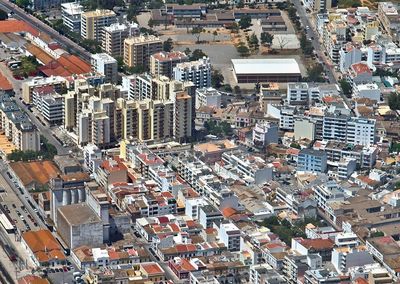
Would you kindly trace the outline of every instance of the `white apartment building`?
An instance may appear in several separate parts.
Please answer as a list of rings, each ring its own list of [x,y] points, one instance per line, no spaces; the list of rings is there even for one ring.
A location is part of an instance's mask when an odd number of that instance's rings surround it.
[[[368,46],[367,53],[367,61],[368,65],[370,68],[375,65],[376,66],[387,65],[392,63],[396,63],[400,62],[400,49],[395,43],[391,42],[383,46],[376,43],[372,45]]]
[[[356,118],[354,117],[348,122],[346,131],[347,137],[347,143],[350,143],[354,145],[360,145],[369,146],[375,144],[376,132],[376,120],[374,119]]]
[[[290,105],[303,104],[307,104],[309,100],[309,87],[307,83],[288,83],[287,86],[287,100],[289,104]]]
[[[92,174],[96,172],[97,168],[100,164],[102,156],[102,153],[100,149],[94,144],[88,143],[83,149],[84,162],[83,164],[86,169]]]
[[[221,223],[218,231],[218,235],[221,242],[223,242],[229,251],[232,252],[241,251],[241,232],[237,226],[232,223]]]
[[[131,100],[135,100],[139,101],[147,99],[152,99],[152,77],[148,74],[143,74],[139,75],[134,75],[128,79],[129,81],[128,99]]]
[[[43,95],[37,94],[35,91],[33,94],[33,104],[40,113],[45,119],[48,122],[52,125],[61,124],[63,121],[64,116],[63,107],[64,99],[62,95],[55,93]]]
[[[352,44],[353,43],[347,43],[339,52],[340,59],[339,64],[340,71],[343,73],[347,71],[350,67],[352,64],[356,63],[361,62],[362,53],[360,49]]]
[[[272,167],[266,164],[265,160],[259,157],[255,156],[247,156],[243,155],[240,151],[235,151],[231,152],[224,152],[222,155],[222,160],[224,163],[225,170],[228,167],[231,171],[236,173],[248,184],[262,184],[272,179],[273,175],[273,171]]]
[[[197,109],[203,106],[213,107],[220,108],[221,106],[221,99],[222,95],[219,91],[215,89],[210,87],[211,88],[206,88],[196,89],[196,95],[195,108]]]
[[[202,58],[197,61],[186,62],[177,64],[174,70],[174,79],[178,81],[183,81],[181,82],[189,81],[193,83],[196,88],[207,88],[211,87],[211,66],[210,59],[206,57]]]
[[[343,179],[345,180],[349,178],[354,171],[356,170],[357,166],[357,160],[353,158],[342,158],[337,164],[337,174],[338,178]]]
[[[124,39],[135,36],[139,36],[140,30],[138,24],[134,23],[115,23],[103,28],[103,35],[101,41],[101,46],[104,52],[114,57],[122,57],[124,54]]]
[[[117,83],[118,77],[118,65],[117,60],[108,54],[106,53],[99,53],[97,54],[92,54],[91,63],[92,67],[95,71],[104,75],[105,77],[105,82],[110,83]]]
[[[371,100],[376,100],[374,101],[380,102],[381,100],[381,92],[377,84],[375,83],[370,83],[368,84],[363,84],[357,85],[353,87],[353,97],[356,98],[367,98]]]
[[[309,9],[316,12],[322,12],[327,10],[328,9],[332,8],[332,0],[303,0],[304,6]]]
[[[339,53],[342,47],[342,45],[346,43],[347,25],[345,22],[339,19],[335,19],[337,20],[333,20],[324,26],[323,35],[323,43],[328,54],[334,63],[338,65],[340,57]]]
[[[280,117],[279,124],[279,128],[283,130],[287,130],[292,131],[294,128],[295,117],[297,112],[296,107],[290,106],[283,106],[280,110]]]
[[[317,202],[318,207],[326,214],[329,216],[332,221],[335,221],[335,216],[333,213],[332,209],[329,204],[330,202],[337,201],[343,201],[345,200],[343,192],[340,189],[338,185],[334,182],[327,182],[326,184],[314,186],[312,189],[314,193],[314,198]]]
[[[65,26],[72,32],[80,34],[81,30],[81,15],[83,12],[83,6],[78,2],[71,2],[69,3],[62,3],[61,6],[61,13],[64,26]]]
[[[253,129],[252,138],[253,136],[253,144],[257,146],[261,146],[263,147],[268,145],[272,143],[278,143],[279,138],[278,135],[278,126],[275,124],[269,123],[265,122],[267,123],[257,123]]]
[[[348,143],[356,145],[360,145],[369,146],[375,143],[376,127],[376,122],[374,119],[370,119],[354,117],[338,112],[329,112],[325,114],[323,121],[323,138],[327,140],[334,140]]]

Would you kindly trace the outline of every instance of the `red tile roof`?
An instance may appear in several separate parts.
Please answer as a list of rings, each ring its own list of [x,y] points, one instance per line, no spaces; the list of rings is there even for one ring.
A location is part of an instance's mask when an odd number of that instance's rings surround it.
[[[145,263],[141,265],[142,267],[146,272],[149,275],[163,274],[164,272],[162,268],[156,263]]]
[[[13,89],[12,85],[11,84],[5,76],[3,76],[0,72],[0,90],[5,91],[9,91]]]
[[[35,255],[35,256],[39,262],[47,262],[51,259],[56,259],[61,260],[65,259],[65,255],[61,250],[61,248],[58,242],[53,236],[49,230],[42,229],[37,231],[29,231],[22,234],[22,238],[26,244]]]
[[[19,279],[18,280],[17,284],[49,284],[50,282],[46,279],[44,279],[38,276],[34,275],[27,275]]]
[[[334,242],[330,239],[298,239],[299,243],[308,249],[318,250],[333,249],[334,245]]]
[[[39,32],[31,26],[26,23],[26,22],[18,20],[13,19],[9,19],[11,20],[0,21],[0,33],[11,33],[24,32],[28,32],[35,36],[39,36]]]
[[[227,218],[228,218],[237,213],[238,212],[234,209],[229,207],[222,210],[222,212],[223,216]]]
[[[360,62],[361,63],[356,63],[351,65],[351,67],[358,76],[358,74],[367,73],[372,73],[370,69],[367,64]]]

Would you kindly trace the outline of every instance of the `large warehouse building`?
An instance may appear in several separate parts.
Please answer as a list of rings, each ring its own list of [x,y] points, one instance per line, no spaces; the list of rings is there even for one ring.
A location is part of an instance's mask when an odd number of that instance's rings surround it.
[[[301,78],[301,74],[299,66],[295,59],[232,59],[233,71],[235,75],[237,83],[251,83],[274,82],[298,82]]]

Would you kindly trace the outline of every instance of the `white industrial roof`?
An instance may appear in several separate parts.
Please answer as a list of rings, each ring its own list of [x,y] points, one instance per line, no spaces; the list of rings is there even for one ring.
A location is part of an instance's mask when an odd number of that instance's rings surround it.
[[[236,74],[301,74],[300,69],[298,64],[295,59],[231,59]]]

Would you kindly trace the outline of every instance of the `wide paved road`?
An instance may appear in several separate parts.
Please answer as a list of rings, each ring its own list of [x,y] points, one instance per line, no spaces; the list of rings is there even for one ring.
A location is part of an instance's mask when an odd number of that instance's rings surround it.
[[[314,49],[318,56],[318,57],[322,59],[323,63],[324,70],[330,82],[334,84],[338,84],[338,81],[335,75],[335,72],[333,64],[329,62],[331,61],[325,55],[325,49],[319,41],[319,35],[314,28],[313,24],[310,20],[312,16],[311,14],[307,14],[305,8],[301,3],[301,0],[291,0],[295,7],[303,27],[304,28],[308,26],[309,28],[306,33],[307,38],[312,38],[312,44]],[[351,109],[351,104],[346,96],[342,94],[342,97],[348,108]]]
[[[76,43],[60,34],[52,28],[38,19],[28,13],[14,4],[6,0],[0,0],[0,8],[4,9],[7,12],[13,11],[14,13],[13,17],[24,21],[28,23],[36,29],[49,35],[60,44],[70,49],[75,54],[79,56],[86,61],[90,62],[91,54],[84,49]]]

